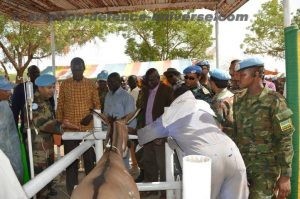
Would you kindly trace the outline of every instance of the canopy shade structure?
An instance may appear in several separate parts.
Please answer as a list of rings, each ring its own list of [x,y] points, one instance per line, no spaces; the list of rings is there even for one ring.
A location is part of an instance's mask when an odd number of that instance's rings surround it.
[[[142,0],[79,0],[42,0],[44,1],[36,0],[0,0],[0,13],[10,17],[16,20],[29,22],[44,23],[54,20],[61,19],[69,15],[83,15],[101,13],[110,13],[131,12],[145,10],[149,10],[182,9],[199,9],[203,8],[211,10],[215,10],[218,9],[220,15],[226,18],[249,0]]]
[[[146,71],[151,68],[156,68],[161,76],[169,67],[175,68],[182,73],[183,69],[192,64],[189,59],[184,59],[182,60],[168,60],[164,61],[142,62],[127,63],[111,64],[87,64],[83,75],[87,78],[96,78],[98,74],[103,70],[107,70],[110,73],[117,72],[121,75],[129,76],[130,75],[142,76],[145,75]],[[71,77],[72,75],[70,68],[70,66],[56,66],[55,68],[56,72],[55,73],[58,80],[62,80]],[[40,74],[53,74],[53,70],[52,66],[49,66],[43,70]]]

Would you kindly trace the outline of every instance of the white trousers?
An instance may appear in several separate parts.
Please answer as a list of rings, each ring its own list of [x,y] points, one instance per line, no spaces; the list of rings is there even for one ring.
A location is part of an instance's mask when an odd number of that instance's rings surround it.
[[[228,140],[228,141],[213,145],[208,146],[204,146],[200,148],[201,155],[209,156],[212,160],[211,193],[211,199],[247,199],[249,195],[249,191],[248,187],[247,182],[246,168],[243,160],[239,150],[235,144],[232,140]]]

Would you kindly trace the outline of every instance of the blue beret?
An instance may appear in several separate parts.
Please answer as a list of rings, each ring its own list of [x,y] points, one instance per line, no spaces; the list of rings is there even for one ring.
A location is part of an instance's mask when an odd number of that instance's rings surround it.
[[[106,70],[102,70],[97,76],[97,80],[107,81],[108,77],[108,71]]]
[[[219,80],[230,80],[231,78],[230,74],[228,74],[230,73],[221,69],[214,69],[209,72],[211,77],[212,77]]]
[[[202,71],[202,69],[198,66],[189,66],[183,70],[184,75],[185,74],[192,73],[199,73],[199,75]]]
[[[264,65],[263,61],[258,58],[247,58],[249,59],[245,59],[241,61],[237,64],[236,63],[235,71],[239,71],[244,69],[260,66],[264,66]]]
[[[3,90],[8,91],[12,89],[13,89],[14,85],[7,80],[4,76],[0,76],[0,90]]]
[[[208,61],[206,60],[204,60],[199,62],[195,65],[201,66],[199,67],[206,66],[210,67],[210,65]]]
[[[37,79],[36,77],[35,84],[38,86],[49,86],[55,83],[56,82],[56,78],[52,75],[46,74],[42,75],[40,75]]]

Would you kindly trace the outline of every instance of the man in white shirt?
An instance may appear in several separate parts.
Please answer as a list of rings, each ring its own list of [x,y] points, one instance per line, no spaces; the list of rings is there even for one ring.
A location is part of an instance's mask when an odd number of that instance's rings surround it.
[[[155,139],[169,136],[173,137],[186,155],[202,155],[210,157],[212,160],[211,197],[213,199],[243,199],[248,198],[249,191],[247,185],[246,168],[241,155],[235,143],[224,133],[219,129],[215,121],[215,115],[209,104],[202,100],[196,100],[193,94],[186,86],[182,86],[174,92],[174,96],[177,97],[172,103],[159,118],[145,127],[137,131],[139,144],[143,145]]]

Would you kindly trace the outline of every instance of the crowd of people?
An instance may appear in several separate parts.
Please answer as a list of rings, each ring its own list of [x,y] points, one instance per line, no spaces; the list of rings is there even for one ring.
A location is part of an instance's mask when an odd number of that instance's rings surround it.
[[[99,73],[95,81],[84,77],[85,64],[82,58],[77,57],[71,60],[71,71],[73,76],[59,83],[59,93],[55,110],[54,96],[56,79],[53,75],[41,75],[38,67],[33,65],[28,68],[28,76],[33,84],[34,97],[32,104],[28,107],[25,100],[26,92],[26,81],[14,87],[6,78],[0,76],[0,148],[10,160],[13,168],[22,184],[22,171],[20,144],[14,144],[12,149],[11,142],[18,143],[20,139],[27,140],[26,129],[32,129],[32,139],[34,171],[37,174],[54,163],[54,144],[53,135],[60,135],[64,132],[71,131],[92,131],[92,124],[84,126],[79,122],[90,113],[90,109],[99,109],[104,113],[113,117],[120,118],[137,109],[141,109],[137,118],[128,125],[129,132],[138,135],[138,141],[130,141],[128,145],[130,149],[123,157],[124,163],[131,173],[140,173],[135,182],[148,182],[165,181],[165,144],[168,136],[174,138],[185,155],[206,155],[212,159],[211,199],[259,199],[272,198],[285,199],[290,193],[291,162],[293,157],[292,136],[294,128],[291,118],[292,112],[288,107],[284,97],[275,84],[265,79],[263,60],[255,58],[232,61],[227,71],[219,69],[211,69],[209,61],[202,61],[194,60],[191,66],[187,66],[182,72],[174,68],[168,68],[161,77],[156,68],[150,68],[142,78],[134,75],[126,77],[114,72],[110,73],[104,70]],[[78,159],[66,168],[66,185],[69,195],[78,183]],[[89,173],[95,165],[95,152],[91,147],[83,155],[85,174]],[[52,182],[37,194],[39,198],[57,194]],[[79,145],[80,141],[70,140],[63,140],[65,155]],[[143,197],[158,194],[158,192],[142,192]],[[166,198],[166,191],[160,191],[160,199]],[[19,127],[22,137],[17,137]],[[32,116],[25,110],[32,109]],[[106,126],[102,124],[102,129],[106,130]]]

